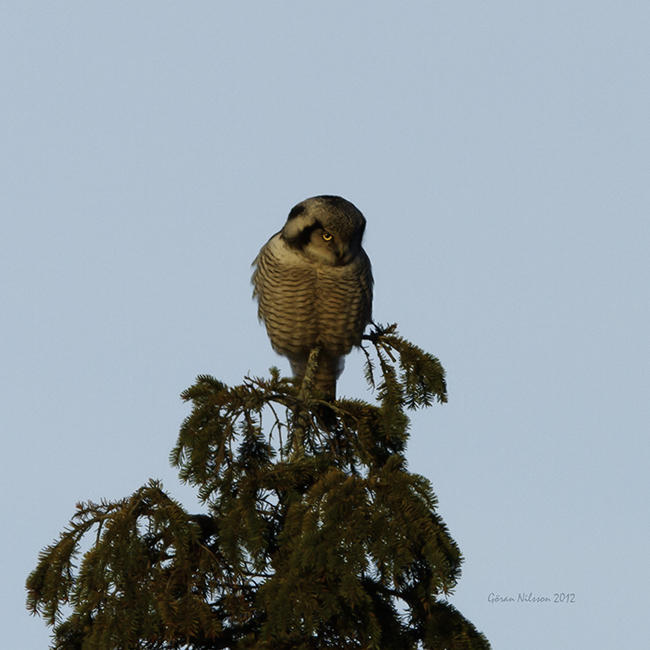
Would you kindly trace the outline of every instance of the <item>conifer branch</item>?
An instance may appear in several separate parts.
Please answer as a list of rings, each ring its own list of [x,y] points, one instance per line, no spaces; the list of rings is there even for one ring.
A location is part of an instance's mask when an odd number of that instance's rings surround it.
[[[476,650],[490,648],[486,638],[442,597],[452,593],[460,574],[461,553],[436,511],[437,501],[428,479],[408,472],[404,454],[410,425],[406,411],[446,401],[444,370],[437,359],[399,336],[395,325],[374,326],[364,338],[365,375],[378,400],[373,404],[357,399],[341,399],[331,403],[313,396],[311,391],[319,350],[312,351],[301,387],[272,369],[268,378],[246,377],[241,385],[231,387],[208,375],[202,375],[181,396],[192,405],[170,457],[183,481],[196,487],[206,512],[191,515],[153,480],[122,501],[80,504],[60,538],[40,554],[37,566],[28,579],[28,609],[54,627],[53,649],[149,648],[153,650],[226,648],[245,649],[369,647],[414,650],[419,647]],[[95,541],[84,555],[80,553],[88,534]],[[64,618],[65,605],[72,611]]]

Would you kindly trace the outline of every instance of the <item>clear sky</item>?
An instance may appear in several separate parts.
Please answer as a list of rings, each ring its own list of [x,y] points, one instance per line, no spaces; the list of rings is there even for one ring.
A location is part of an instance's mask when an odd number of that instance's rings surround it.
[[[24,581],[42,549],[65,527],[77,500],[124,497],[154,476],[193,510],[192,491],[180,484],[167,458],[187,409],[178,396],[202,372],[232,383],[287,362],[273,354],[251,298],[250,263],[265,240],[281,227],[291,206],[312,194],[337,193],[354,202],[368,218],[365,246],[375,268],[375,319],[399,323],[401,334],[439,357],[448,372],[450,401],[414,417],[408,455],[411,470],[428,476],[440,501],[440,511],[467,560],[453,602],[500,650],[646,647],[648,596],[649,343],[650,153],[650,4],[645,0],[374,1],[112,2],[5,0],[0,6],[0,141],[0,382],[3,648],[45,649],[50,632],[24,610]],[[490,603],[490,595],[574,593],[574,603]],[[368,398],[357,352],[350,357],[338,392]]]

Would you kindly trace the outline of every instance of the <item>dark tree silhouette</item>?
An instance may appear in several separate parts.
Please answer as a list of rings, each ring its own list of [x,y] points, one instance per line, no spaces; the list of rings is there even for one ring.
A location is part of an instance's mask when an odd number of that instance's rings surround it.
[[[182,396],[193,405],[170,457],[182,480],[196,487],[207,512],[191,515],[153,480],[129,497],[116,502],[81,503],[59,540],[42,551],[36,568],[27,579],[28,608],[54,628],[52,649],[246,649],[377,648],[394,650],[424,648],[455,650],[490,648],[486,638],[445,599],[459,579],[461,554],[436,511],[436,499],[426,478],[408,472],[404,455],[409,423],[406,411],[446,401],[444,371],[437,359],[400,337],[393,326],[375,329],[366,337],[366,377],[377,393],[377,404],[343,399],[330,403],[312,394],[310,382],[317,364],[318,349],[312,353],[302,387],[272,371],[269,379],[249,378],[232,388],[209,376],[201,376]],[[94,544],[79,559],[81,539],[93,533]]]

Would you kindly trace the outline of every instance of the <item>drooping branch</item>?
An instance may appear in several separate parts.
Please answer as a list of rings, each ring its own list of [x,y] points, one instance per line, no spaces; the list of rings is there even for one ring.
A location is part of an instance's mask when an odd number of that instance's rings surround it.
[[[460,614],[437,599],[453,590],[460,572],[461,553],[436,511],[436,499],[426,478],[408,472],[404,455],[409,425],[407,410],[446,400],[444,372],[437,359],[398,336],[395,326],[376,327],[365,337],[366,373],[376,389],[377,403],[345,398],[329,404],[310,393],[319,350],[312,351],[301,387],[272,368],[269,378],[248,378],[233,388],[204,374],[182,396],[193,405],[170,457],[184,481],[196,487],[206,512],[191,515],[153,480],[125,500],[82,504],[58,542],[44,550],[28,582],[30,611],[44,616],[55,629],[55,649],[137,647],[154,650],[223,648],[342,647],[385,647],[413,650],[421,646],[486,650],[488,643]],[[79,561],[83,540],[94,533],[94,543]],[[72,607],[72,614],[63,620],[63,605]]]

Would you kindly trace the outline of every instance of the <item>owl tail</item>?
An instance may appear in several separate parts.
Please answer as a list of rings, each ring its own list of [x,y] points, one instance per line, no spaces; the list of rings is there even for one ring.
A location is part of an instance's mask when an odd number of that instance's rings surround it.
[[[316,391],[322,393],[325,398],[329,401],[334,401],[336,398],[336,381],[343,369],[344,362],[342,357],[328,355],[325,351],[321,351],[315,371],[313,381],[313,386]],[[304,378],[307,364],[307,359],[303,359],[299,361],[291,361],[292,370],[294,374],[295,379],[302,383]]]

